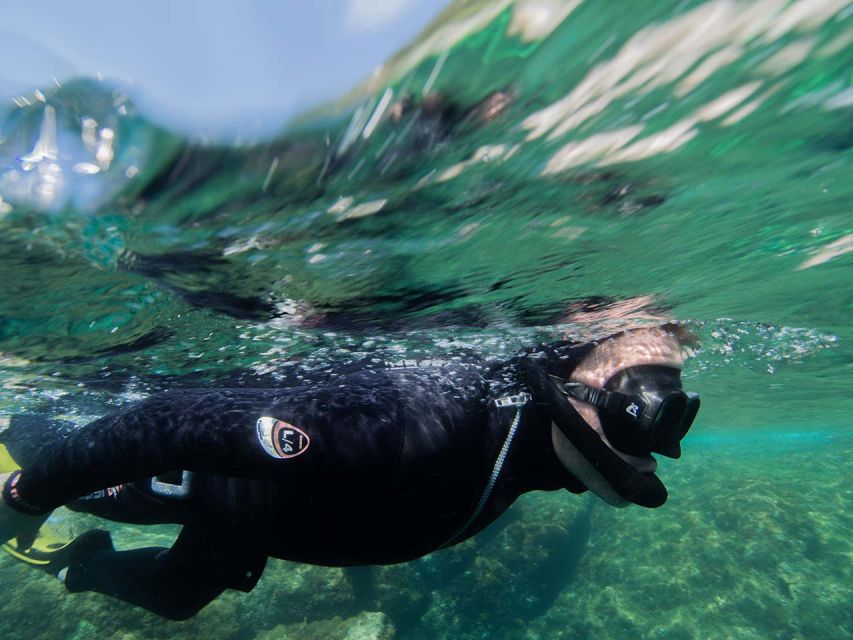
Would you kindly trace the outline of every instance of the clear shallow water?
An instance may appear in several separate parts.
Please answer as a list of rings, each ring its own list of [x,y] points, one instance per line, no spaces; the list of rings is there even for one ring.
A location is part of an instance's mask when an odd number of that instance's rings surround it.
[[[628,13],[598,3],[455,4],[439,22],[346,101],[311,114],[274,140],[223,147],[185,140],[152,124],[113,86],[86,79],[51,88],[6,111],[0,126],[0,409],[4,413],[50,410],[84,421],[105,409],[175,384],[270,384],[292,368],[363,357],[414,358],[471,349],[500,354],[547,337],[600,335],[618,326],[626,308],[686,321],[702,342],[685,373],[691,387],[703,393],[703,410],[681,461],[662,466],[672,497],[665,510],[616,512],[565,496],[530,496],[493,534],[429,560],[371,575],[277,564],[252,595],[228,597],[177,631],[226,638],[261,638],[277,625],[309,622],[292,637],[335,634],[318,621],[378,610],[392,619],[399,637],[838,637],[851,633],[849,434],[851,362],[851,126],[853,42],[849,8],[842,2],[636,3]],[[7,561],[0,568],[71,619],[44,623],[44,637],[73,637],[84,620],[108,638],[120,627],[133,637],[164,637],[170,627],[100,598],[65,598]],[[29,618],[24,601],[0,616],[9,629]],[[129,544],[147,534],[122,529]]]

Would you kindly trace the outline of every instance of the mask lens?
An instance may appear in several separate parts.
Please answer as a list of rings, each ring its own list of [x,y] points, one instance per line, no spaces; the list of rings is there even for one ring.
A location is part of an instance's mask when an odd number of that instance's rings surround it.
[[[680,442],[681,436],[679,429],[687,412],[688,398],[684,392],[679,391],[671,393],[661,402],[653,423],[648,444],[649,449],[657,453],[674,458],[680,457]]]
[[[687,434],[700,408],[700,399],[698,394],[690,392],[685,395],[687,395],[687,405],[684,414],[678,427],[678,436],[680,440]]]
[[[672,458],[679,458],[681,454],[680,442],[689,430],[698,412],[700,405],[699,396],[695,393],[684,394],[682,391],[683,398],[679,399],[672,407],[667,407],[668,402],[664,401],[659,412],[656,424],[660,424],[659,438],[653,447],[653,451]]]
[[[680,425],[686,412],[688,402],[686,394],[682,392],[672,392],[661,403],[656,415],[651,429],[650,438],[650,444],[654,446],[656,442],[662,439],[669,439],[666,437],[674,433]]]

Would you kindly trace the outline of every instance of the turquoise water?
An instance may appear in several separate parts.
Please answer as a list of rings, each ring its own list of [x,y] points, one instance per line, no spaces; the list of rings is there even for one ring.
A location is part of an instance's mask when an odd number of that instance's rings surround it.
[[[839,638],[853,635],[850,524],[851,329],[853,18],[845,2],[638,2],[633,4],[542,2],[457,3],[368,82],[334,104],[311,112],[270,141],[243,140],[229,147],[187,140],[150,122],[115,85],[85,78],[18,99],[0,118],[0,414],[51,411],[82,423],[106,410],[175,384],[271,384],[287,368],[374,356],[397,360],[471,349],[500,356],[547,337],[592,337],[665,316],[683,321],[699,337],[684,378],[703,398],[703,409],[679,461],[662,461],[661,472],[672,498],[660,511],[615,510],[569,495],[527,495],[493,528],[469,543],[408,565],[357,572],[273,563],[252,595],[228,594],[187,624],[166,623],[99,596],[62,596],[60,586],[0,557],[0,576],[19,585],[0,615],[2,637],[14,637],[25,624],[33,638],[156,638],[177,636],[264,640],[281,637],[518,638]],[[165,543],[174,532],[116,529],[119,545]],[[80,531],[92,522],[58,513],[58,525]]]

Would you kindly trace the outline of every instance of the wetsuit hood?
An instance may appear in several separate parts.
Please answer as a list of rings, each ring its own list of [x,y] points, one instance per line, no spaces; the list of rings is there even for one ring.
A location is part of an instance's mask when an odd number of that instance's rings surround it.
[[[649,508],[659,507],[667,500],[667,490],[655,474],[640,472],[621,458],[603,442],[599,435],[579,414],[545,371],[532,360],[527,360],[523,366],[524,375],[534,400],[545,407],[552,422],[563,435],[567,442],[557,443],[556,449],[572,468],[568,470],[597,495],[609,503],[619,505],[629,502]]]

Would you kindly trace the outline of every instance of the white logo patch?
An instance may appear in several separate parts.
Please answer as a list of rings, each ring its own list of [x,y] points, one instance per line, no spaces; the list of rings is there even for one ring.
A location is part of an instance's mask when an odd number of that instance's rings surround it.
[[[310,444],[310,437],[301,429],[284,421],[265,416],[258,419],[256,426],[257,438],[267,454],[274,458],[287,459],[299,456],[307,450]]]

